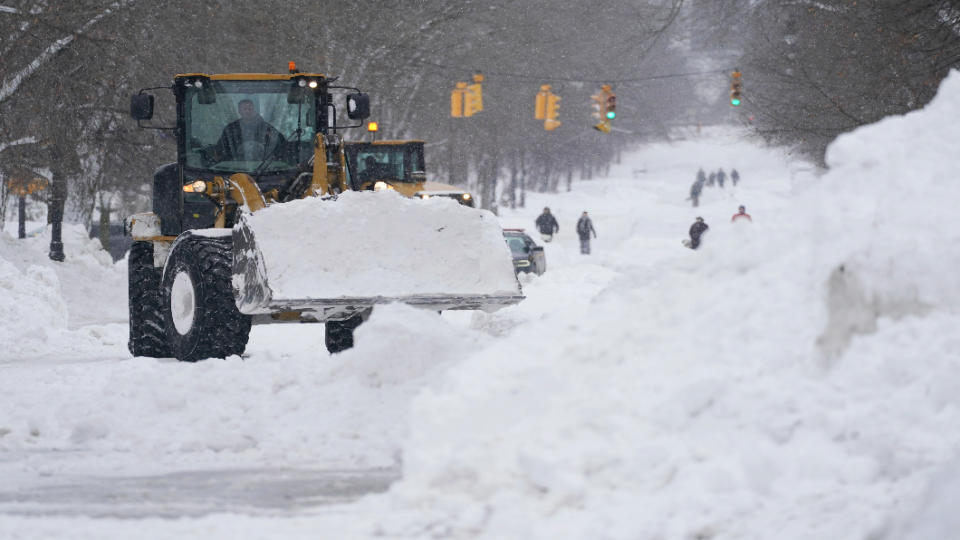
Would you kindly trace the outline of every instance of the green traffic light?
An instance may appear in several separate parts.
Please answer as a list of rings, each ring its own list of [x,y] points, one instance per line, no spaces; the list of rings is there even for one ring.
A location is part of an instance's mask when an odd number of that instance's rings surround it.
[[[613,119],[616,117],[616,113],[612,111],[610,111],[606,113],[606,117],[609,119]]]
[[[731,105],[734,106],[738,106],[741,104],[741,100],[736,98],[731,98]]]

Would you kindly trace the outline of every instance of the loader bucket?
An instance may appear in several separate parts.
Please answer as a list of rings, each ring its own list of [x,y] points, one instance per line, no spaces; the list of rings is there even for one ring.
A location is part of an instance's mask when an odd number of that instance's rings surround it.
[[[490,212],[466,207],[448,199],[408,199],[390,191],[351,192],[343,193],[335,200],[314,197],[271,206],[242,216],[232,231],[234,256],[233,282],[238,309],[247,315],[293,311],[309,312],[318,320],[341,319],[377,304],[400,302],[435,310],[468,309],[494,310],[518,302],[523,298],[513,270],[512,257],[502,237],[502,229]]]

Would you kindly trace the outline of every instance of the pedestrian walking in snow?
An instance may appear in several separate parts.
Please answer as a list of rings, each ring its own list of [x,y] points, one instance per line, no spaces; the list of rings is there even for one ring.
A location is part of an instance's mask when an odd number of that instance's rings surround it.
[[[593,238],[596,238],[596,232],[593,226],[592,221],[588,216],[587,211],[584,211],[581,216],[576,225],[576,228],[580,241],[581,254],[590,254],[590,239],[592,234]]]
[[[699,198],[702,191],[703,186],[703,182],[696,180],[691,187],[689,200],[692,200],[692,207],[697,207],[699,203]]]
[[[717,183],[720,188],[723,188],[726,176],[725,171],[721,168],[720,168],[717,173]]]
[[[702,235],[709,229],[709,226],[705,223],[703,218],[698,216],[695,221],[691,226],[689,230],[689,234],[690,238],[688,247],[695,250],[699,247]]]
[[[737,184],[740,178],[738,171],[734,168],[731,172],[730,175],[731,181],[734,188]]]
[[[709,186],[713,186],[715,182],[716,178],[716,174],[715,172],[711,172],[708,177],[707,180],[706,185]]]
[[[741,205],[738,208],[738,212],[731,217],[731,222],[736,222],[739,220],[743,221],[752,222],[751,216],[745,212],[745,206]]]
[[[706,175],[702,167],[698,170],[696,177],[696,181],[700,183],[701,185],[706,182]]]
[[[559,232],[559,226],[557,221],[550,211],[549,207],[545,207],[541,215],[535,221],[536,226],[544,242],[550,242],[555,234]]]

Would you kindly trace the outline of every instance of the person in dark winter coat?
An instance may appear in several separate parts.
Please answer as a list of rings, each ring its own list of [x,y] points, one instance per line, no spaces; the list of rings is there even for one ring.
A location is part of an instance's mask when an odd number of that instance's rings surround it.
[[[545,207],[541,215],[535,221],[536,226],[544,242],[551,242],[553,235],[559,232],[559,226],[557,221],[551,213],[549,208]]]
[[[706,185],[709,186],[713,186],[715,182],[716,178],[716,174],[715,172],[711,172],[708,177],[707,180]]]
[[[696,181],[700,183],[701,185],[706,182],[706,175],[702,167],[698,170],[696,177]]]
[[[689,200],[692,200],[692,207],[697,207],[699,203],[699,199],[704,183],[698,179],[699,180],[695,181],[691,187]]]
[[[733,168],[730,174],[731,181],[733,186],[736,186],[740,178],[740,176],[737,170]]]
[[[213,150],[213,158],[218,161],[231,160],[262,160],[272,153],[276,146],[285,144],[285,139],[276,129],[261,117],[253,100],[249,99],[243,99],[238,104],[238,113],[240,118],[225,126],[219,139]]]
[[[577,223],[576,228],[580,240],[581,254],[590,254],[590,244],[591,232],[594,238],[596,238],[596,232],[593,226],[592,221],[588,216],[587,211],[584,211]]]
[[[721,168],[720,168],[717,173],[717,183],[720,188],[723,188],[726,177],[725,171]]]
[[[689,231],[690,241],[689,247],[692,249],[696,249],[700,246],[701,237],[710,227],[704,222],[703,218],[698,216],[695,221],[691,226]]]

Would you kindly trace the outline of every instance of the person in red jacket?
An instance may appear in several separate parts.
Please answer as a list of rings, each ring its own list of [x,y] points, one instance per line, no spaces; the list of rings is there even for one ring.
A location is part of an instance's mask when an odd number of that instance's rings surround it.
[[[751,216],[745,212],[745,206],[741,205],[738,208],[738,213],[734,214],[731,219],[731,222],[735,222],[739,220],[744,220],[752,222]]]

